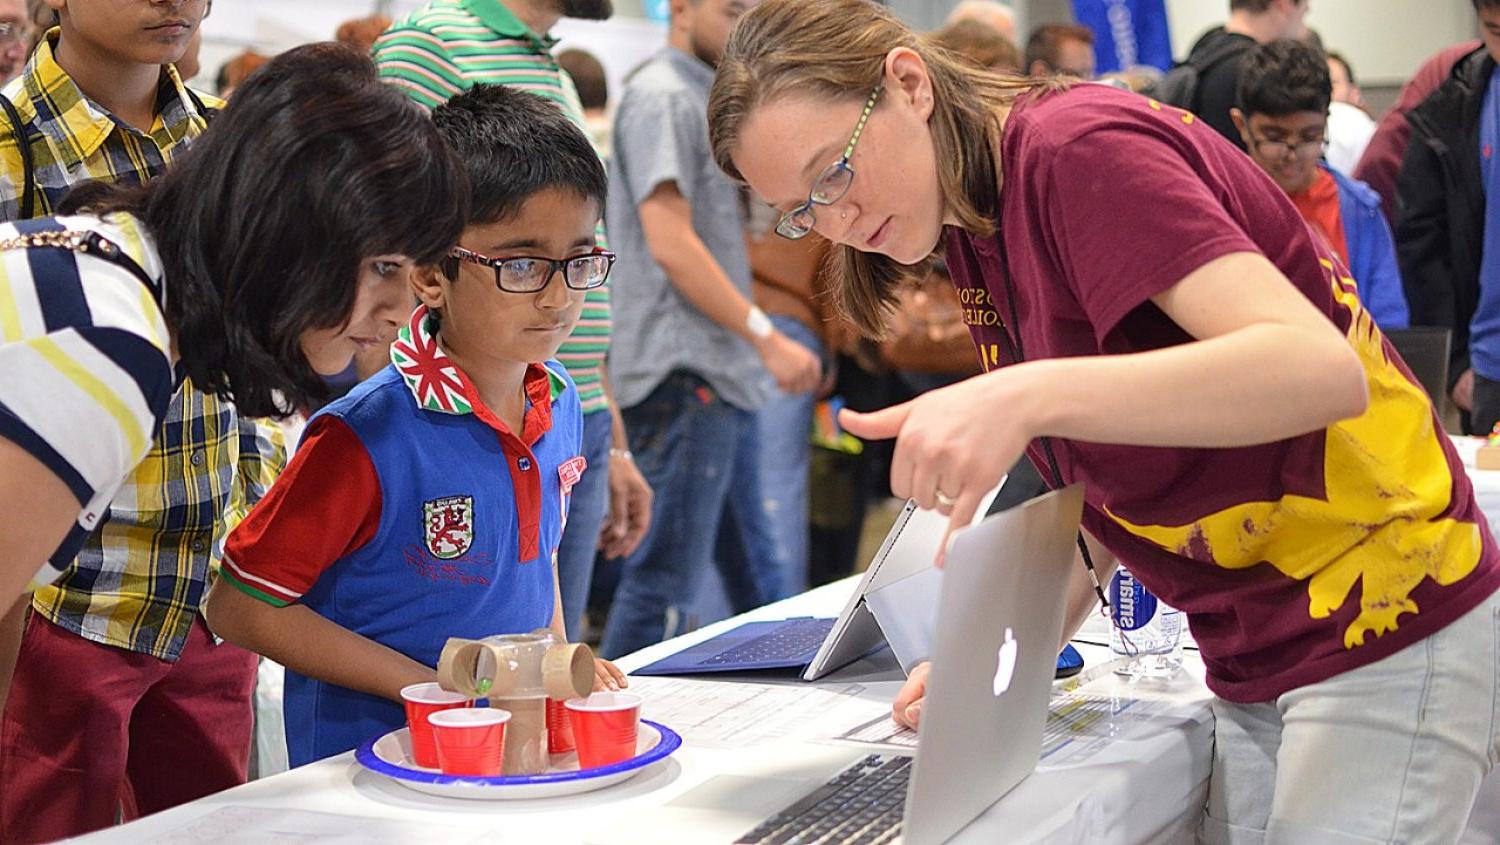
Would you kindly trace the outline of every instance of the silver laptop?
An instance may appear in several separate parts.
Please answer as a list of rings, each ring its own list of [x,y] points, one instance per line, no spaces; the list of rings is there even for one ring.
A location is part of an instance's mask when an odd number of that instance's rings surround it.
[[[706,841],[934,844],[948,840],[1031,773],[1039,760],[1083,498],[1081,486],[1073,486],[992,516],[954,535],[943,575],[932,657],[933,665],[915,755],[869,755],[849,765],[848,749],[806,745],[791,759],[784,749],[745,749],[743,772],[711,778],[661,808],[612,826],[614,835],[590,841],[623,842],[646,830],[659,842]]]
[[[930,625],[938,609],[932,588],[905,592],[904,601],[871,602],[871,598],[904,581],[909,588],[921,583],[926,587],[936,575],[933,565],[950,521],[941,513],[919,509],[914,501],[908,499],[816,655],[801,676],[804,680],[815,681],[882,646],[888,644],[905,671],[909,671],[914,660],[928,656],[921,632]],[[975,526],[989,509],[1002,488],[1003,481],[983,497],[976,512]]]
[[[956,534],[948,553],[930,676],[903,825],[903,841],[908,845],[945,842],[1029,775],[1039,762],[1057,655],[1063,631],[1067,588],[1072,570],[1083,501],[1083,486],[1075,485],[1038,498]]]

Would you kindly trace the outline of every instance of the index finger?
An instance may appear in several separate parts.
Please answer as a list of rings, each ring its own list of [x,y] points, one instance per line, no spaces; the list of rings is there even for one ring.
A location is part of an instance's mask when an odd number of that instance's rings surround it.
[[[967,527],[972,523],[984,494],[978,493],[965,492],[958,497],[950,513],[950,521],[942,542],[938,550],[935,566],[942,569],[946,564],[946,556],[949,543],[955,532]]]

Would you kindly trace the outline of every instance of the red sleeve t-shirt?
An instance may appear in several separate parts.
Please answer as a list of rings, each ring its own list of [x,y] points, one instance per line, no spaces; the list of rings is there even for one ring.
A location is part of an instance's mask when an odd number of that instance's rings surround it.
[[[299,599],[334,562],[369,543],[378,529],[382,505],[379,481],[366,449],[346,423],[334,416],[319,416],[310,423],[302,441],[277,483],[226,540],[224,563],[238,584],[278,607]]]
[[[1341,273],[1278,187],[1246,157],[1190,113],[1104,86],[1082,85],[1024,100],[1012,111],[1003,134],[1000,227],[1013,285],[1006,282],[999,239],[948,230],[945,256],[985,369],[1015,362],[1005,326],[1015,323],[1027,359],[1132,353],[1193,341],[1150,301],[1200,267],[1230,253],[1264,254],[1345,335],[1365,366],[1371,404],[1364,415],[1297,438],[1237,449],[1161,448],[1055,441],[1063,482],[1086,484],[1085,526],[1155,593],[1187,613],[1216,694],[1236,702],[1260,701],[1382,658],[1445,626],[1500,588],[1494,541],[1476,507],[1469,481],[1425,394],[1358,302],[1354,281]],[[1029,454],[1047,479],[1052,472],[1036,443]]]

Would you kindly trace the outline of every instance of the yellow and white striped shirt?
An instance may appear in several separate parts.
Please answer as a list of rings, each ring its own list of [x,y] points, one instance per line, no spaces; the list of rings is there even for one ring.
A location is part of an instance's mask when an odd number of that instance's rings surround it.
[[[65,482],[81,504],[76,526],[34,578],[35,586],[51,583],[72,561],[88,534],[98,526],[125,480],[146,455],[175,389],[170,341],[160,301],[161,265],[152,241],[137,219],[117,214],[106,221],[86,216],[0,225],[0,244],[24,232],[59,230],[94,231],[116,244],[157,282],[157,290],[149,289],[129,271],[104,259],[59,248],[38,247],[0,251],[0,374],[0,434],[23,448]]]

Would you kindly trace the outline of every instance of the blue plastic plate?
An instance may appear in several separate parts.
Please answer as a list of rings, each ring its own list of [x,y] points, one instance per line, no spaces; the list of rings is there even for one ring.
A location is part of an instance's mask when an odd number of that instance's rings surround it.
[[[642,718],[639,726],[637,756],[608,766],[579,770],[576,754],[554,756],[549,772],[532,775],[484,776],[455,776],[420,767],[411,761],[408,731],[405,727],[365,742],[355,751],[356,760],[370,771],[391,779],[403,786],[425,794],[480,800],[513,800],[558,797],[592,791],[627,780],[652,764],[669,756],[682,745],[681,737],[666,726]]]

